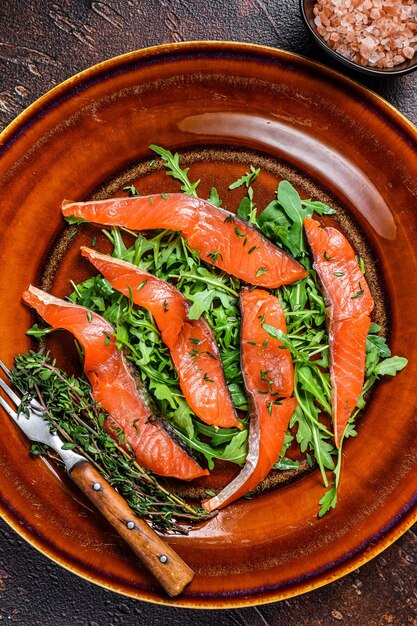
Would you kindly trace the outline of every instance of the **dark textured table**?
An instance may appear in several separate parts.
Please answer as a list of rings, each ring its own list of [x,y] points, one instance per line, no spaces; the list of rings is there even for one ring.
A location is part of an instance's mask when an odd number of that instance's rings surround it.
[[[297,0],[5,0],[0,0],[0,122],[1,129],[44,92],[75,73],[110,57],[139,48],[167,42],[208,39],[254,42],[293,51],[344,70],[334,64],[310,41],[299,15]],[[150,605],[113,594],[82,580],[52,563],[29,546],[0,521],[0,620],[28,626],[58,626],[175,625],[260,626],[284,624],[288,626],[346,624],[354,626],[417,625],[416,571],[417,559],[416,526],[376,559],[337,582],[303,596],[279,603],[246,609],[204,612]],[[413,122],[417,123],[417,73],[398,78],[369,79],[358,73],[351,76],[382,95]]]

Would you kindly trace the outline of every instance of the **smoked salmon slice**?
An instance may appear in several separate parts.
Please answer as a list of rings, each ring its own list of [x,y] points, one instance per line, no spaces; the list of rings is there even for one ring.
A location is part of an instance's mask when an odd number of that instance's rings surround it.
[[[168,194],[130,197],[80,203],[64,201],[62,208],[63,215],[84,219],[97,224],[123,226],[138,231],[159,228],[181,231],[191,249],[198,251],[201,259],[248,283],[268,288],[275,288],[285,284],[290,284],[307,276],[306,270],[295,260],[264,237],[260,231],[245,221],[223,209],[217,207],[206,201],[186,194]]]
[[[237,417],[225,379],[221,360],[217,344],[210,327],[204,318],[196,320],[188,320],[189,303],[181,293],[172,285],[154,276],[132,264],[100,253],[85,247],[81,247],[82,255],[89,259],[114,288],[132,299],[134,303],[150,311],[161,333],[163,341],[169,348],[174,365],[178,373],[180,385],[186,399],[195,414],[203,421],[208,424],[221,427],[242,427]]]
[[[294,382],[294,372],[290,352],[282,347],[282,343],[270,337],[261,325],[266,323],[286,332],[285,316],[278,298],[263,290],[257,289],[253,290],[243,289],[240,301],[242,316],[241,339],[241,361],[243,377],[249,400],[249,447],[245,464],[238,476],[217,495],[202,503],[207,512],[222,508],[253,490],[265,478],[279,458],[288,424],[297,404],[297,400],[292,397]]]
[[[208,474],[167,431],[169,424],[163,424],[162,418],[155,413],[147,402],[145,390],[141,388],[129,370],[123,353],[118,350],[115,339],[113,327],[102,317],[86,308],[57,298],[31,285],[23,294],[23,300],[37,311],[51,326],[68,330],[73,334],[83,347],[85,372],[91,385],[93,398],[110,414],[103,427],[117,440],[117,429],[121,429],[125,437],[124,441],[131,446],[140,465],[160,475],[189,480]]]
[[[364,384],[366,352],[366,341],[371,321],[370,315],[374,307],[374,302],[366,280],[361,271],[353,249],[343,234],[333,227],[322,227],[315,219],[307,218],[303,222],[314,259],[313,267],[317,272],[324,291],[330,348],[330,368],[332,403],[332,415],[336,447],[340,447],[341,440],[348,421],[356,405]]]

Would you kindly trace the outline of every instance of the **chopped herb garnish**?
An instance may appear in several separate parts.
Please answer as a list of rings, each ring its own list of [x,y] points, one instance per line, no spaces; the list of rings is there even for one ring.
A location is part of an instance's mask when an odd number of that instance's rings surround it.
[[[268,269],[264,267],[259,267],[256,272],[256,277],[262,276],[263,275],[268,272]]]
[[[211,358],[214,360],[217,360],[216,356],[211,352],[206,350],[207,351],[203,351],[202,354],[206,354]]]
[[[189,351],[189,355],[193,358],[193,362],[195,363],[200,353],[199,350],[199,348],[193,348],[193,349]]]
[[[91,311],[87,311],[87,319],[90,324],[92,321],[92,315]]]
[[[124,186],[122,190],[127,191],[129,196],[136,196],[140,195],[137,189],[134,185]]]
[[[161,197],[164,199],[168,199],[168,194],[164,193],[161,193]]]
[[[214,383],[215,381],[208,376],[207,371],[205,374],[204,372],[203,381],[205,382]]]
[[[253,246],[248,250],[248,254],[252,254],[256,249],[259,249],[259,246]]]
[[[224,219],[224,223],[233,223],[235,220],[235,216],[232,214],[231,214]]]
[[[212,251],[207,255],[211,260],[211,261],[213,264],[217,262],[218,257],[220,257],[221,260],[223,260],[222,254],[218,251]]]
[[[136,291],[140,291],[146,284],[147,283],[147,279],[143,280],[141,283],[140,282],[136,288]]]
[[[169,308],[168,310],[168,303],[165,299],[163,302],[163,308],[164,312],[168,312]]]
[[[245,237],[245,233],[241,233],[239,230],[237,226],[234,227],[234,231],[235,235],[239,238],[241,238]]]
[[[364,290],[362,289],[361,284],[362,283],[358,282],[359,289],[357,293],[354,294],[356,295],[351,296],[351,299],[355,299],[360,297],[364,294]]]
[[[336,271],[338,272],[333,272],[333,275],[337,277],[343,277],[345,274],[342,272],[340,272]]]
[[[270,372],[270,370],[264,370],[266,371],[260,370],[260,374],[261,380],[267,384],[271,392],[272,388],[272,380],[267,376]]]
[[[197,338],[191,337],[190,340],[193,344],[198,345],[202,343],[202,341],[201,340]]]
[[[332,261],[333,259],[333,258],[328,256],[327,254],[327,250],[326,252],[325,250],[323,256],[326,261]]]

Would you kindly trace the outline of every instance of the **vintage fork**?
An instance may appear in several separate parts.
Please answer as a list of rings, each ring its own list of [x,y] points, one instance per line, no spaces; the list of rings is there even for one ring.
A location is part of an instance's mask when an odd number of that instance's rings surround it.
[[[15,407],[17,411],[0,394],[0,405],[30,440],[48,445],[56,451],[63,461],[70,477],[87,497],[106,518],[129,545],[135,553],[158,580],[169,595],[174,596],[180,594],[193,578],[194,573],[163,539],[156,534],[143,519],[134,514],[120,494],[116,492],[85,457],[71,450],[61,449],[65,442],[55,433],[51,432],[50,426],[44,416],[44,409],[34,397],[29,401],[24,410],[19,410],[23,401],[0,375],[0,387]],[[12,374],[0,359],[0,367],[10,380]]]

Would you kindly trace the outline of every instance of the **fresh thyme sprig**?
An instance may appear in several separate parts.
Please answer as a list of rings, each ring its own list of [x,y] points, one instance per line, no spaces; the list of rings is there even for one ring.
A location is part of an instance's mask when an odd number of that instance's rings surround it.
[[[35,395],[45,409],[45,415],[52,427],[67,441],[66,448],[75,448],[93,464],[112,486],[120,492],[133,510],[142,516],[147,516],[153,527],[161,531],[187,534],[187,522],[204,520],[210,518],[205,511],[190,505],[160,484],[152,473],[143,469],[136,461],[133,452],[125,442],[122,431],[115,431],[116,439],[109,435],[103,427],[108,415],[97,405],[92,397],[88,382],[83,378],[69,376],[58,368],[48,353],[36,352],[31,351],[16,357],[12,375],[13,381],[22,391],[26,392],[26,399]],[[56,459],[55,454],[44,446],[35,445],[33,449],[34,453],[45,453]]]

